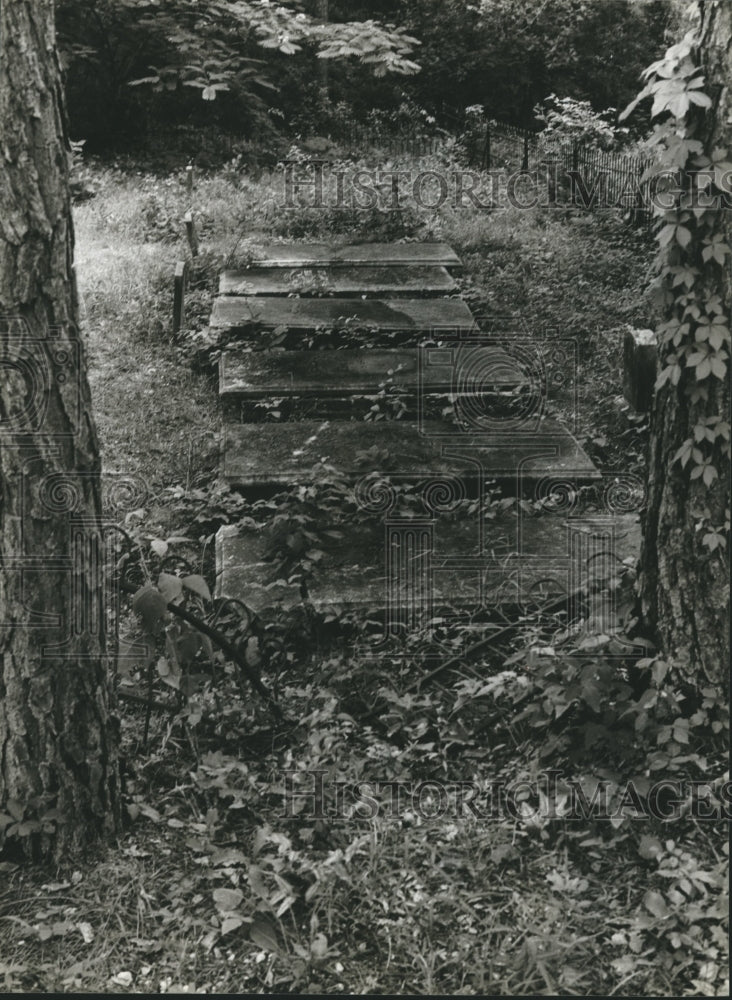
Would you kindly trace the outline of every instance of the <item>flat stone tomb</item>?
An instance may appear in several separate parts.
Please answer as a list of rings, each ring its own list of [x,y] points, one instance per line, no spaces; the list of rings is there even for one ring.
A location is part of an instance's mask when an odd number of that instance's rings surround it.
[[[613,573],[618,561],[637,554],[640,544],[640,527],[638,515],[617,515],[609,519],[566,520],[558,515],[519,519],[509,512],[486,524],[481,536],[474,519],[441,517],[431,526],[412,522],[362,524],[339,540],[325,539],[317,545],[325,553],[309,586],[309,598],[319,612],[355,609],[375,611],[439,607],[487,608],[560,598],[587,584],[587,572],[596,580]],[[261,615],[281,603],[296,604],[300,602],[299,584],[283,581],[265,533],[225,526],[217,535],[217,595],[237,597]],[[605,560],[587,558],[587,552],[607,551],[612,550]]]
[[[393,473],[421,477],[456,476],[466,481],[497,477],[518,483],[519,471],[526,482],[549,476],[571,476],[589,481],[601,476],[575,439],[557,421],[528,421],[523,428],[500,435],[464,432],[447,422],[387,420],[377,422],[314,420],[297,422],[226,425],[222,474],[230,486],[262,488],[310,483],[331,467],[348,480],[356,481],[373,470],[384,476]]]
[[[331,328],[350,319],[357,325],[374,327],[381,331],[436,331],[445,330],[471,333],[478,329],[469,307],[461,299],[401,299],[293,298],[242,296],[229,295],[216,297],[210,321],[211,328],[245,332],[249,327],[280,328],[305,332],[323,328]]]
[[[289,399],[282,412],[298,412],[296,400],[308,400],[306,413],[332,407],[342,418],[224,425],[223,478],[233,487],[260,493],[335,478],[357,485],[355,497],[366,502],[371,519],[317,545],[324,553],[309,588],[309,598],[320,611],[350,608],[386,614],[387,625],[404,607],[408,627],[438,607],[484,609],[567,594],[581,585],[578,574],[603,561],[586,558],[606,551],[611,537],[616,559],[636,555],[640,545],[637,515],[600,518],[597,527],[558,514],[526,518],[524,509],[506,510],[489,520],[479,508],[450,500],[481,496],[481,482],[498,479],[504,493],[531,496],[539,479],[594,483],[602,477],[574,437],[557,421],[542,416],[543,388],[519,358],[510,357],[510,345],[480,343],[478,326],[468,305],[458,297],[450,269],[460,268],[459,256],[446,244],[365,244],[345,246],[300,243],[259,246],[250,253],[246,268],[222,273],[210,327],[244,335],[259,329],[311,334],[320,329],[364,328],[376,334],[405,333],[407,342],[434,341],[429,347],[387,350],[366,344],[358,349],[248,351],[230,342],[219,363],[219,392],[224,403],[241,402],[246,416],[248,400]],[[264,532],[224,527],[217,533],[217,595],[239,598],[258,612],[301,601],[298,583],[286,583]],[[418,420],[344,420],[337,400],[376,395],[385,388],[417,400],[408,412]],[[424,518],[404,519],[377,504],[382,493],[379,477],[416,486],[425,505]],[[443,405],[433,397],[447,394],[453,399],[457,420],[431,419]]]
[[[446,351],[409,349],[349,349],[330,351],[224,351],[219,360],[219,393],[223,400],[252,400],[272,397],[341,397],[376,394],[384,384],[412,395],[420,390],[426,394],[444,394],[453,392],[463,369],[452,361],[453,355]],[[480,372],[479,387],[488,390],[494,388],[506,391],[527,383],[525,377],[503,348],[490,346],[463,350],[466,368]]]
[[[277,244],[265,245],[253,249],[249,264],[258,267],[278,267],[282,268],[356,266],[365,268],[371,266],[434,266],[452,268],[461,268],[461,260],[451,247],[443,243],[368,243],[338,246],[330,244],[302,244]]]
[[[288,296],[356,296],[379,297],[396,295],[421,297],[450,294],[456,291],[456,282],[443,266],[352,266],[344,265],[335,267],[254,267],[238,271],[227,270],[220,275],[219,293],[223,295]]]

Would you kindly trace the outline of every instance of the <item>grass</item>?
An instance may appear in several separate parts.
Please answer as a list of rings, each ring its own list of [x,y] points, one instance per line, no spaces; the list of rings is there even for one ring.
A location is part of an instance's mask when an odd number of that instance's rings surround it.
[[[128,823],[119,843],[49,871],[8,867],[0,899],[0,985],[10,992],[276,992],[655,996],[726,995],[721,902],[726,861],[724,824],[578,821],[533,816],[529,805],[486,821],[458,809],[430,819],[409,803],[396,816],[353,809],[349,815],[314,817],[287,804],[284,774],[291,771],[296,788],[309,793],[315,771],[346,782],[470,780],[485,790],[494,781],[533,781],[556,759],[546,755],[546,731],[516,724],[517,708],[503,696],[478,693],[485,677],[503,677],[506,650],[490,653],[451,682],[417,695],[401,694],[423,675],[425,653],[444,659],[451,651],[449,634],[441,647],[364,664],[344,642],[315,638],[308,614],[297,608],[280,626],[287,658],[277,684],[291,725],[278,731],[257,703],[243,704],[225,669],[218,692],[206,687],[196,732],[155,711],[147,750],[142,748],[142,711],[122,704]],[[642,422],[635,424],[621,402],[620,333],[625,323],[648,324],[642,292],[648,257],[648,242],[613,218],[511,210],[482,216],[468,210],[425,213],[412,204],[398,217],[335,218],[333,212],[280,211],[280,175],[251,180],[229,169],[197,179],[194,203],[202,240],[188,311],[192,331],[205,326],[219,269],[262,238],[439,238],[453,244],[466,263],[462,292],[478,314],[519,314],[530,335],[543,327],[562,331],[576,348],[580,438],[604,469],[642,470]],[[220,417],[210,374],[190,366],[186,341],[171,338],[172,272],[187,251],[179,222],[189,203],[181,178],[96,166],[88,177],[97,194],[76,207],[77,268],[95,411],[106,469],[140,476],[150,487],[142,525],[150,536],[186,531],[191,538],[243,513],[229,496],[214,492]],[[612,765],[581,750],[578,773]],[[567,390],[551,404],[566,417],[574,404]],[[383,708],[370,723],[357,720],[378,698]],[[537,643],[551,641],[537,625]],[[650,853],[643,836],[659,841]]]
[[[296,238],[349,240],[356,225],[362,239],[422,238],[445,240],[457,249],[466,264],[466,297],[477,314],[519,314],[527,329],[558,331],[575,345],[580,366],[575,378],[590,452],[593,437],[603,438],[613,420],[620,430],[628,429],[617,357],[625,324],[648,326],[650,314],[641,291],[647,278],[648,243],[614,218],[571,216],[555,211],[507,209],[488,214],[445,206],[436,213],[424,212],[408,198],[400,217],[377,212],[356,214],[331,210],[282,210],[284,180],[281,172],[268,173],[258,182],[230,170],[198,178],[193,202],[201,239],[198,278],[189,297],[189,324],[204,327],[219,271],[225,262],[245,258],[248,248],[258,240]],[[176,260],[188,256],[181,220],[189,204],[182,176],[171,178],[102,168],[93,175],[94,197],[76,207],[77,269],[95,410],[106,467],[148,477],[153,494],[164,485],[190,486],[209,479],[215,467],[218,417],[208,374],[191,371],[171,341],[172,275]],[[439,157],[428,157],[419,165],[427,169],[445,168]]]
[[[139,204],[135,203],[133,178],[117,184],[105,176],[105,187],[95,199],[79,207],[76,213],[77,250],[76,263],[80,296],[82,327],[88,346],[90,384],[105,468],[145,478],[153,495],[167,485],[194,485],[200,475],[213,470],[218,422],[209,380],[181,363],[170,338],[173,269],[181,248],[161,240],[151,241],[141,224]]]

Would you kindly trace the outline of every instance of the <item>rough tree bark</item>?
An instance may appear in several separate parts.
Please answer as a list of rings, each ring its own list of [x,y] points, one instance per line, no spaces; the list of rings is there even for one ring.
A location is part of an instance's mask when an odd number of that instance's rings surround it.
[[[100,459],[81,344],[78,340],[66,126],[54,30],[53,0],[0,0],[0,842],[38,858],[59,858],[116,829],[119,821],[116,721],[109,713],[102,588]]]
[[[696,527],[705,508],[709,513],[708,520],[715,526],[724,525],[730,501],[730,457],[719,458],[719,478],[709,488],[699,479],[690,482],[690,465],[683,469],[671,460],[684,441],[690,437],[697,420],[717,414],[730,414],[730,382],[714,378],[706,401],[691,403],[681,384],[675,388],[668,381],[655,395],[651,418],[650,476],[648,505],[641,558],[641,597],[644,619],[654,629],[662,650],[686,664],[690,680],[706,680],[721,687],[727,683],[729,648],[728,616],[729,568],[726,550],[709,551]],[[732,156],[732,5],[726,0],[700,2],[699,40],[701,60],[707,83],[704,91],[714,98],[714,107],[705,114],[702,138],[707,155],[717,148],[727,149],[727,160]],[[707,266],[708,292],[721,295],[728,325],[732,308],[732,283],[728,267]],[[732,245],[732,208],[719,207],[727,244]]]

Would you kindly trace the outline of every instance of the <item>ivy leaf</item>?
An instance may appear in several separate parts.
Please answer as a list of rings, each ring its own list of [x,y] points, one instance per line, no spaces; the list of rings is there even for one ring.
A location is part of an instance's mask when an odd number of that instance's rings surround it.
[[[186,589],[207,601],[211,601],[211,595],[206,581],[199,575],[188,575],[181,579],[182,586]]]
[[[141,617],[144,630],[153,635],[167,614],[167,602],[162,594],[154,587],[149,585],[137,591],[132,599],[133,611]]]
[[[725,243],[721,241],[715,241],[711,248],[714,260],[721,265],[724,265],[726,256],[730,251],[730,247]]]
[[[729,330],[725,324],[715,321],[709,321],[699,325],[695,332],[695,338],[696,342],[708,341],[714,350],[718,350],[729,337]]]
[[[727,254],[730,252],[730,247],[726,244],[721,236],[715,235],[711,241],[709,241],[702,251],[702,259],[706,262],[713,259],[718,263],[723,265]]]
[[[218,888],[213,893],[213,900],[218,909],[227,913],[236,910],[244,898],[243,893],[237,889]]]
[[[719,547],[726,547],[726,541],[724,537],[715,532],[711,532],[704,535],[702,541],[704,546],[708,548],[712,553]]]
[[[676,231],[676,224],[670,224],[663,227],[660,231],[657,237],[657,241],[661,247],[665,247],[670,243],[674,236]]]
[[[162,573],[158,576],[157,586],[164,598],[169,603],[180,597],[183,591],[183,586],[179,577],[170,574]]]
[[[259,947],[266,951],[277,953],[279,952],[279,945],[275,929],[269,920],[261,914],[257,914],[250,928],[250,935],[253,942]]]
[[[160,539],[155,539],[151,541],[150,546],[151,550],[162,559],[168,553],[168,544],[164,541]]]
[[[672,460],[672,464],[679,460],[683,468],[685,467],[691,457],[691,453],[693,448],[693,439],[687,439],[677,451]]]
[[[651,85],[647,85],[638,95],[618,116],[618,121],[621,122],[628,118],[639,104],[646,98],[650,96],[653,92]],[[650,66],[649,70],[653,68]]]
[[[687,247],[690,243],[692,234],[690,230],[684,226],[678,225],[675,232],[676,239],[680,246]]]
[[[237,914],[231,914],[226,916],[221,925],[221,935],[223,936],[240,927],[244,922],[244,918]]]
[[[712,465],[705,465],[702,478],[704,483],[707,487],[711,487],[712,483],[718,478],[718,470]]]
[[[670,100],[668,104],[668,110],[678,119],[682,119],[687,115],[690,105],[690,95],[686,90]]]
[[[675,268],[673,285],[675,287],[683,283],[687,288],[691,288],[694,285],[698,271],[694,268]]]
[[[711,371],[714,376],[721,380],[725,379],[727,375],[727,366],[722,358],[718,356],[711,358],[710,363]]]
[[[715,323],[710,326],[708,338],[710,344],[715,350],[719,350],[723,344],[729,342],[730,334],[728,327],[725,324]]]
[[[712,106],[712,102],[709,96],[698,91],[687,91],[688,99],[694,104],[700,107],[708,108]]]
[[[663,919],[669,915],[669,909],[663,896],[659,892],[651,890],[647,892],[644,898],[644,904],[651,914],[659,919]]]

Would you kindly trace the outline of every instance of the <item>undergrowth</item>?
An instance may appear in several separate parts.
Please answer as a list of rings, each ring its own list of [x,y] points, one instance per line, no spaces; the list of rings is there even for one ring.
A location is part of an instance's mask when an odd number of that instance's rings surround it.
[[[174,339],[170,319],[173,263],[188,254],[180,220],[190,203],[182,178],[165,178],[108,165],[90,169],[91,196],[76,207],[77,263],[96,415],[107,473],[131,476],[138,491],[121,517],[119,565],[135,595],[123,607],[124,654],[117,666],[125,766],[126,830],[117,845],[49,872],[3,862],[1,981],[9,992],[275,992],[666,996],[727,995],[725,901],[729,788],[722,775],[729,718],[718,691],[689,684],[682,665],[664,661],[635,628],[632,565],[618,566],[599,593],[579,595],[571,615],[533,606],[518,619],[444,620],[389,644],[378,644],[379,623],[317,614],[307,600],[307,583],[319,570],[323,530],[348,529],[362,516],[346,486],[335,482],[257,502],[240,497],[215,481],[219,419],[210,372],[189,362],[212,357],[219,346],[204,328],[219,272],[227,261],[244,261],[257,240],[288,238],[360,239],[441,239],[455,247],[465,263],[461,292],[488,327],[519,330],[528,340],[562,332],[566,352],[547,367],[548,404],[576,433],[604,473],[643,474],[645,423],[622,402],[620,343],[625,325],[646,326],[651,316],[641,294],[650,253],[647,239],[614,217],[561,211],[416,210],[368,217],[281,208],[281,175],[275,170],[256,179],[229,168],[197,179],[192,203],[202,244],[193,266],[186,330]],[[289,579],[298,595],[269,620],[212,599],[214,532],[228,524],[266,533],[273,580]],[[599,630],[592,608],[609,595],[614,611]],[[506,513],[522,501],[494,496],[489,513]],[[255,677],[277,708],[251,686]],[[445,167],[437,156],[421,165]]]

